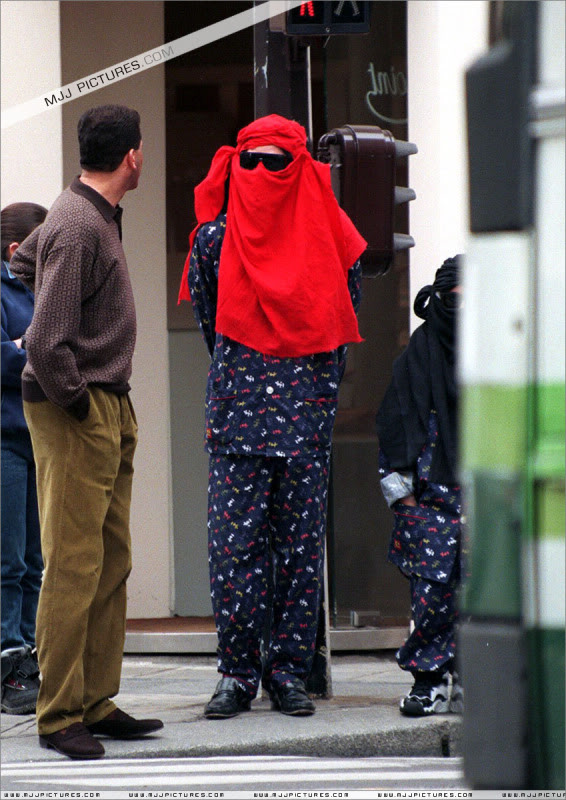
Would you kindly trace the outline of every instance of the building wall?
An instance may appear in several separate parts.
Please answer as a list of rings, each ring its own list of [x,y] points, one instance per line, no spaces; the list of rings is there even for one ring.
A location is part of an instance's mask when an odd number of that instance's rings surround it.
[[[160,617],[169,615],[171,587],[170,552],[170,490],[169,377],[166,307],[164,66],[156,66],[70,102],[63,107],[63,147],[65,184],[79,172],[76,126],[78,118],[87,108],[104,103],[119,103],[135,108],[140,112],[144,157],[143,171],[138,189],[125,195],[121,203],[124,209],[123,242],[131,276],[137,311],[138,333],[131,381],[133,402],[139,425],[139,442],[136,455],[131,524],[132,534],[133,569],[128,584],[128,617]],[[163,44],[163,2],[61,2],[61,32],[62,76],[64,84],[101,70]]]
[[[27,2],[9,0],[1,2],[1,105],[3,111],[61,86],[61,72],[59,18],[59,3],[48,0],[31,0]],[[13,202],[35,202],[49,207],[63,187],[61,131],[62,117],[60,109],[53,108],[46,112],[2,130],[1,141],[2,166],[1,185],[1,208]]]
[[[410,206],[410,231],[417,242],[411,253],[410,286],[410,307],[420,288],[434,279],[435,271],[446,258],[465,251],[468,229],[468,197],[465,95],[465,70],[486,49],[488,29],[488,3],[481,0],[466,0],[456,3],[451,0],[408,0],[408,59],[409,139],[418,145],[419,153],[410,158],[410,185],[416,192],[417,198]],[[412,313],[411,329],[422,322]]]
[[[129,617],[168,617],[171,605],[170,486],[169,380],[166,305],[164,66],[157,66],[71,101],[2,132],[2,205],[17,200],[33,200],[49,206],[64,187],[80,172],[76,124],[85,109],[104,103],[120,103],[136,108],[141,113],[144,163],[139,189],[124,196],[124,247],[129,266],[137,308],[138,334],[131,384],[133,401],[139,424],[139,444],[136,456],[132,514],[133,570],[128,584]],[[13,2],[2,2],[2,108],[17,104],[133,57],[163,43],[163,2]]]

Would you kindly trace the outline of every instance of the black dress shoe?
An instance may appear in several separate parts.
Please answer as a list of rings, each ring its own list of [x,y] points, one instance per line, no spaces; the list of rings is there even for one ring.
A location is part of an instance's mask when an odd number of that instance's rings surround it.
[[[76,722],[66,728],[62,729],[50,734],[39,735],[39,743],[41,747],[54,749],[58,752],[72,759],[95,759],[102,758],[105,753],[104,747],[94,738],[86,727],[81,722]]]
[[[305,685],[299,678],[291,678],[281,685],[271,684],[268,689],[273,709],[281,711],[284,714],[294,716],[306,716],[314,714],[316,709],[312,700],[308,697]]]
[[[132,739],[139,738],[163,728],[163,721],[156,719],[147,719],[137,720],[132,717],[118,708],[117,708],[100,721],[91,724],[87,724],[86,727],[91,734],[106,736],[117,739]]]
[[[238,681],[234,678],[225,676],[219,682],[211,699],[205,708],[204,714],[207,719],[220,719],[229,718],[235,716],[241,712],[250,710],[251,699]]]

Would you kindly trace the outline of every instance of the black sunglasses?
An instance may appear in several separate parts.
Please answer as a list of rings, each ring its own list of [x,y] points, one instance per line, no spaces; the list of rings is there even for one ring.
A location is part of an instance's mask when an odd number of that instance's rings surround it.
[[[463,294],[460,292],[449,292],[441,293],[437,292],[436,294],[439,299],[444,307],[448,309],[458,309],[462,307],[464,302]]]
[[[286,154],[266,153],[262,152],[242,151],[240,154],[240,165],[243,169],[252,170],[256,168],[261,161],[266,169],[272,172],[280,171],[286,168],[292,162],[292,157]]]

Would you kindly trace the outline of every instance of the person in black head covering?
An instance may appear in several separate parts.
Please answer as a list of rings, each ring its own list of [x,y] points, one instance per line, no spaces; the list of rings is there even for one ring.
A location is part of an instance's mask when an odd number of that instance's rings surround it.
[[[400,668],[413,673],[414,685],[400,703],[401,713],[411,717],[451,711],[462,712],[463,696],[455,668],[455,629],[458,616],[456,596],[460,581],[461,492],[457,478],[458,387],[456,377],[456,335],[458,311],[463,301],[460,285],[461,254],[445,261],[436,273],[434,284],[422,288],[415,299],[414,311],[424,321],[413,333],[406,349],[394,363],[392,380],[385,394],[376,418],[379,441],[379,469],[383,494],[396,516],[387,558],[410,579],[413,630],[396,655]],[[450,694],[449,675],[453,680]]]

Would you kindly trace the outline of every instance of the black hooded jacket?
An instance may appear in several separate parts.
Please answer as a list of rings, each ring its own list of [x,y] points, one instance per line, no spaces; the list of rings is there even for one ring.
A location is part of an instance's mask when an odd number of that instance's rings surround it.
[[[385,394],[376,418],[380,446],[392,469],[399,471],[413,470],[427,438],[430,413],[433,408],[438,414],[439,436],[431,468],[430,479],[436,483],[453,484],[457,482],[457,462],[458,390],[456,376],[456,321],[457,309],[446,307],[443,296],[459,285],[460,256],[456,256],[444,262],[437,272],[433,286],[425,286],[418,294],[414,305],[415,313],[426,321],[413,332],[406,350],[394,362],[392,380]]]

